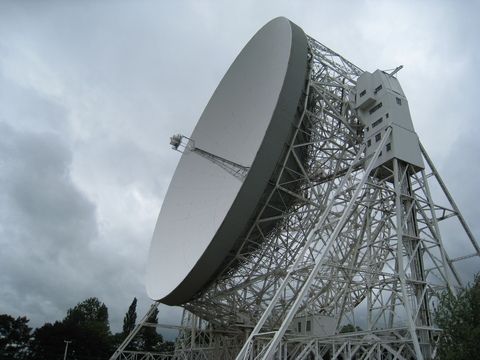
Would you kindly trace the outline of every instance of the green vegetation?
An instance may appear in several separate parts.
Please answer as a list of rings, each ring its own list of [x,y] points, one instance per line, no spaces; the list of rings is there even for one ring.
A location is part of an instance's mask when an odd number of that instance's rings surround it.
[[[353,324],[346,324],[340,329],[339,333],[347,333],[361,331],[363,330],[360,327],[352,325]]]
[[[0,316],[0,360],[12,359],[27,360],[48,360],[63,359],[65,345],[64,341],[69,339],[68,360],[107,359],[135,326],[137,316],[136,311],[137,300],[135,297],[125,316],[122,332],[115,334],[111,333],[109,323],[107,306],[96,298],[88,298],[67,311],[66,317],[61,321],[57,321],[53,324],[47,323],[33,331],[28,325],[29,320],[25,317],[14,318],[6,314]],[[159,352],[165,352],[173,348],[173,342],[164,342],[162,336],[156,332],[155,326],[143,329],[128,349]],[[158,311],[148,320],[152,323],[158,323]]]
[[[440,339],[438,353],[439,360],[459,360],[476,359],[480,357],[480,273],[475,278],[473,285],[464,290],[456,297],[449,293],[445,293],[441,299],[435,315],[435,319],[438,326],[443,329],[443,333]]]
[[[136,322],[137,315],[136,312],[137,299],[135,298],[134,298],[126,314],[125,315],[123,322],[123,329],[122,334],[124,338],[134,329]]]
[[[0,316],[0,359],[22,359],[29,355],[29,344],[31,328],[27,326],[29,320],[25,317],[19,317],[16,319],[8,315],[4,314]]]
[[[111,333],[109,323],[107,306],[96,298],[88,298],[67,311],[66,317],[61,321],[57,321],[53,324],[47,323],[33,331],[28,325],[29,320],[25,317],[15,318],[6,314],[0,315],[0,360],[48,360],[63,359],[65,345],[64,340],[69,340],[68,360],[106,359],[113,353],[115,349],[135,327],[137,316],[136,310],[137,298],[133,299],[124,318],[122,332],[115,334]],[[456,297],[449,293],[445,293],[441,298],[435,313],[436,324],[444,330],[439,341],[438,358],[442,360],[476,359],[480,353],[480,274],[475,277],[473,285],[463,290]],[[156,332],[155,327],[144,327],[127,349],[144,351],[165,352],[173,350],[173,343],[164,341],[162,336]],[[360,328],[347,324],[341,329],[341,333],[360,331]],[[148,319],[148,323],[158,323],[158,310]]]

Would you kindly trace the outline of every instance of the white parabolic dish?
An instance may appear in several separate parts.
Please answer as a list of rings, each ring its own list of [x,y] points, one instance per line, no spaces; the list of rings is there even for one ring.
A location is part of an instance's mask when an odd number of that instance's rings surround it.
[[[196,153],[187,151],[182,155],[164,200],[152,239],[147,268],[147,293],[153,299],[171,305],[178,305],[189,301],[212,281],[225,265],[225,261],[242,243],[242,238],[255,217],[259,204],[273,176],[276,165],[285,158],[286,146],[292,137],[294,125],[305,86],[308,64],[307,37],[300,28],[285,18],[276,18],[259,30],[240,53],[223,78],[210,100],[190,137],[195,143],[196,147],[250,168],[248,174],[243,182],[216,164]]]

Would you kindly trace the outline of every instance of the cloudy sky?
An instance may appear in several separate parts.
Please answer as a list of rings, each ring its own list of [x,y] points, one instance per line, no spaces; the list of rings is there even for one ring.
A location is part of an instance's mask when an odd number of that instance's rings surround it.
[[[112,329],[118,332],[126,309],[134,296],[139,298],[140,313],[150,304],[144,290],[144,274],[149,243],[157,215],[179,156],[168,145],[169,136],[177,132],[189,134],[223,74],[246,42],[267,21],[279,15],[288,17],[312,36],[366,70],[389,69],[404,64],[399,77],[408,98],[416,130],[458,202],[475,234],[480,238],[478,181],[480,174],[480,122],[479,111],[480,47],[479,2],[449,1],[221,1],[17,1],[1,0],[0,5],[0,313],[29,316],[33,326],[61,319],[69,307],[90,296],[97,296],[109,306]],[[177,309],[161,307],[160,322],[176,322],[179,313]]]

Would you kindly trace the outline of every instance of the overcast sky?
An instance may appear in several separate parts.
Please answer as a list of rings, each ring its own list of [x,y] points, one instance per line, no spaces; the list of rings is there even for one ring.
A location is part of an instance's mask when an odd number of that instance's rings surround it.
[[[150,304],[143,288],[148,247],[160,207],[179,156],[167,144],[172,133],[190,134],[210,96],[235,56],[258,29],[273,17],[286,16],[303,28],[305,32],[341,54],[364,70],[389,69],[404,64],[398,76],[408,99],[416,130],[462,209],[476,236],[480,238],[478,181],[480,174],[480,120],[479,113],[480,47],[479,2],[456,1],[198,1],[16,1],[0,0],[0,313],[29,316],[32,326],[63,319],[67,309],[87,297],[96,296],[109,306],[112,329],[119,332],[124,314],[134,295],[139,299],[140,313]],[[179,311],[165,306],[161,308],[160,322],[176,322]]]

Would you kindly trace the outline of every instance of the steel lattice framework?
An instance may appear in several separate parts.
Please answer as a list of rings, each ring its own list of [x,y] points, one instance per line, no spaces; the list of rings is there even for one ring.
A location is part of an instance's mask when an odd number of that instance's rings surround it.
[[[184,306],[185,311],[175,353],[169,357],[180,359],[236,359],[373,358],[392,359],[433,358],[440,330],[436,327],[432,318],[432,304],[444,290],[454,292],[463,286],[460,275],[454,266],[457,261],[480,256],[480,249],[459,210],[423,147],[422,152],[428,169],[417,172],[408,164],[396,159],[390,167],[374,168],[374,164],[389,134],[389,129],[372,156],[366,158],[362,124],[358,119],[352,103],[352,93],[362,70],[309,36],[310,71],[302,102],[302,114],[295,128],[295,135],[286,149],[285,161],[277,166],[274,188],[262,201],[258,216],[245,235],[244,245],[228,259],[229,265],[206,290]],[[455,259],[450,257],[443,245],[439,222],[455,217],[459,220],[471,251]],[[292,320],[313,315],[329,316],[335,320],[336,334],[323,336],[310,336],[292,331]],[[272,204],[269,200],[274,196],[284,199],[286,205],[280,209],[281,215],[271,218],[262,216]],[[436,182],[447,205],[440,205],[432,199],[431,182]],[[157,356],[117,352],[126,359],[164,359],[166,355]],[[344,334],[338,332],[344,324],[360,325],[365,330]],[[278,224],[270,233],[262,233],[262,223],[274,221]],[[295,176],[281,176],[293,172]]]

